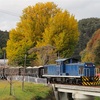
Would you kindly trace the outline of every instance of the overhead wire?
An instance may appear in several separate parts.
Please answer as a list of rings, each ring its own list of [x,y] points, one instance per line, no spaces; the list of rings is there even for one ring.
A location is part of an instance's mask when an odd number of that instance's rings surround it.
[[[19,15],[13,12],[1,9],[0,8],[0,12],[6,14],[17,17],[19,17]]]
[[[19,17],[19,15],[13,12],[5,10],[0,9],[0,12],[6,14],[16,17]],[[5,91],[8,85],[9,84],[7,84],[2,91],[2,93],[3,95]],[[12,73],[14,73],[13,71]],[[14,87],[12,88],[14,89]],[[15,90],[13,90],[13,91],[14,91]],[[14,95],[14,92],[13,93]]]
[[[3,9],[0,9],[0,13],[3,13],[3,15],[2,14],[0,14],[0,18],[3,18],[4,19],[6,17],[6,18],[10,16],[7,16],[7,17],[4,14],[7,14],[7,15],[13,16],[13,18],[18,18],[19,19],[20,18],[20,14],[15,13],[11,11],[3,10]],[[4,18],[2,17],[5,16]]]

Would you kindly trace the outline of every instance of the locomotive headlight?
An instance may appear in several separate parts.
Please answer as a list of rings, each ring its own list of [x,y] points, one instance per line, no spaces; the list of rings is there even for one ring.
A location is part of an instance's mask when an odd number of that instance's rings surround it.
[[[85,66],[87,66],[86,64]]]

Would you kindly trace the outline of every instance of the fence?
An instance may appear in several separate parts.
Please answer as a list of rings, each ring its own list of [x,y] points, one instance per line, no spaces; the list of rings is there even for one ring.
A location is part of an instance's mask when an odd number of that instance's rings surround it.
[[[40,78],[28,76],[24,76],[24,81],[26,82],[31,82],[36,83],[47,84],[47,80],[44,78]],[[23,76],[12,76],[12,80],[14,80],[23,81]],[[8,75],[7,80],[10,80],[10,76],[9,77]]]

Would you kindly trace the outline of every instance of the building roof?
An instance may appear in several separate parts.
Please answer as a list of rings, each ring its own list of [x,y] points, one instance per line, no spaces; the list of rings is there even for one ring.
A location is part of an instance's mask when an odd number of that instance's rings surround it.
[[[61,59],[57,59],[56,62],[61,62],[66,60],[68,59],[65,58]]]

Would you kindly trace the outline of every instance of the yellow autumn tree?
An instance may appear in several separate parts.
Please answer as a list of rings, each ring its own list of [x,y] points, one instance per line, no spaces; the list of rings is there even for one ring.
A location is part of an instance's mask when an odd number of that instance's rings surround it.
[[[61,9],[56,6],[58,5],[56,5],[52,2],[48,2],[46,3],[38,3],[34,6],[30,6],[24,9],[23,12],[22,16],[20,18],[20,22],[18,22],[16,28],[11,30],[10,33],[10,37],[7,43],[7,47],[6,49],[7,53],[7,57],[9,61],[9,64],[15,63],[20,64],[22,64],[24,60],[25,56],[25,54],[27,54],[27,52],[30,48],[35,47],[37,43],[37,41],[41,41],[39,40],[43,39],[43,36],[42,36],[46,27],[48,26],[48,21],[49,23],[50,18],[54,17],[58,12],[61,12]],[[27,59],[32,58],[30,59],[34,59],[35,55],[33,54],[29,55],[27,55],[27,56]]]
[[[28,51],[32,48],[36,47],[40,47],[49,45],[52,47],[56,48],[56,52],[59,52],[62,58],[63,57],[68,57],[73,53],[75,45],[76,45],[78,40],[79,34],[78,32],[77,21],[74,17],[74,16],[69,14],[69,12],[65,11],[64,11],[59,8],[53,2],[49,2],[45,3],[38,3],[34,6],[30,6],[24,9],[21,18],[19,23],[18,21],[16,28],[11,30],[10,33],[10,37],[8,42],[7,43],[7,57],[11,65],[13,63],[22,64],[24,61],[27,53],[27,57],[26,59],[36,59],[38,56],[39,58],[39,53],[34,53],[34,52],[28,55]],[[51,49],[50,52],[47,53],[51,55]],[[48,50],[47,48],[46,50]],[[44,53],[44,50],[43,51]],[[45,52],[46,54],[46,51]],[[36,56],[37,54],[37,57]]]
[[[77,24],[77,20],[73,17],[75,16],[69,14],[69,12],[65,11],[60,11],[62,12],[58,12],[54,17],[52,17],[49,21],[48,27],[45,28],[45,32],[43,34],[43,39],[40,41],[38,41],[37,46],[38,47],[47,45],[51,45],[55,47],[56,48],[56,52],[59,52],[60,53],[60,57],[70,57],[73,53],[75,47],[77,43],[79,35]]]

